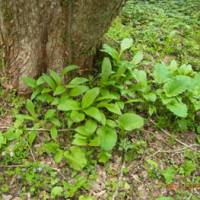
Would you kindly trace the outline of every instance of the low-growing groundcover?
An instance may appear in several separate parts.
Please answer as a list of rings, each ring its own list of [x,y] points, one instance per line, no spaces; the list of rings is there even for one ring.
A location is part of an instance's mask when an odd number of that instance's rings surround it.
[[[200,69],[200,63],[199,59],[200,55],[200,49],[199,45],[200,41],[200,15],[199,11],[200,5],[200,0],[143,0],[145,1],[137,0],[128,0],[121,17],[116,20],[107,35],[111,40],[118,41],[126,37],[132,37],[134,41],[134,44],[131,51],[135,52],[143,50],[145,53],[145,65],[149,68],[154,63],[158,61],[163,61],[168,62],[174,59],[181,63],[190,64],[196,69]]]
[[[161,13],[165,20],[169,18],[172,24],[187,23],[186,18],[191,15],[192,22],[191,29],[199,25],[197,19],[198,15],[192,3],[198,6],[198,1],[184,1],[183,5],[178,1],[129,1],[121,17],[123,24],[117,20],[107,35],[117,42],[112,45],[105,44],[102,48],[105,57],[100,61],[101,66],[97,75],[88,75],[87,77],[73,76],[64,83],[64,76],[73,74],[78,70],[78,66],[69,66],[64,68],[60,76],[52,70],[49,75],[44,74],[36,80],[25,76],[24,81],[33,92],[29,99],[18,97],[2,89],[0,95],[2,101],[0,126],[1,130],[0,135],[0,193],[2,199],[67,199],[90,200],[97,199],[104,200],[145,199],[143,200],[199,199],[200,195],[199,187],[200,181],[200,124],[199,120],[200,98],[200,77],[198,60],[195,56],[195,63],[189,51],[197,52],[193,46],[189,49],[182,48],[178,52],[173,42],[169,43],[164,40],[164,45],[157,40],[160,35],[155,37],[148,37],[142,34],[141,26],[151,26],[153,30],[147,29],[146,34],[156,34],[153,28],[160,27],[155,22],[161,19]],[[173,26],[164,26],[161,34],[167,38]],[[193,44],[194,37],[183,32],[184,37]],[[158,11],[150,19],[149,10],[153,8]],[[141,32],[140,36],[137,41],[134,34]],[[172,56],[168,48],[177,52]],[[194,12],[185,11],[185,6]],[[136,13],[144,12],[142,16]],[[170,57],[166,62],[166,56]],[[171,9],[173,14],[169,15]],[[188,55],[184,59],[183,55]]]

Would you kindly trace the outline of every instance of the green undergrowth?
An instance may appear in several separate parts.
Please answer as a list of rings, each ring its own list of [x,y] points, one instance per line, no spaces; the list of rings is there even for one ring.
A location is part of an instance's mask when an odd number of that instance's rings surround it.
[[[139,0],[129,0],[122,13],[122,17],[118,18],[114,23],[107,35],[111,40],[118,41],[126,37],[130,37],[134,39],[134,44],[131,50],[135,53],[139,50],[143,50],[145,53],[146,63],[144,63],[147,68],[151,67],[154,63],[162,61],[169,62],[175,58],[180,64],[192,64],[196,69],[200,69],[200,63],[199,59],[200,55],[200,15],[199,11],[200,7],[200,2],[197,0],[183,0],[155,1],[147,0],[143,1]]]
[[[129,140],[131,134],[139,133],[146,122],[150,118],[157,121],[158,128],[167,128],[173,131],[192,131],[198,133],[200,128],[198,112],[200,108],[200,73],[192,69],[191,65],[179,65],[174,60],[169,65],[162,63],[154,65],[152,72],[147,72],[141,68],[144,57],[141,51],[127,58],[125,52],[133,46],[133,39],[122,39],[119,50],[105,44],[102,50],[108,56],[103,59],[100,73],[96,78],[91,75],[87,77],[76,76],[65,82],[63,77],[78,70],[78,66],[71,65],[63,69],[61,76],[52,70],[49,75],[44,74],[36,80],[25,76],[24,81],[32,90],[32,96],[21,107],[15,110],[14,123],[7,131],[0,133],[1,162],[2,166],[15,166],[16,170],[9,173],[16,174],[23,185],[22,193],[30,192],[33,196],[38,195],[40,190],[45,190],[44,198],[49,195],[53,198],[60,197],[68,198],[77,197],[77,190],[87,190],[95,179],[95,165],[100,164],[105,164],[112,160],[113,151],[124,154],[127,161],[133,159],[134,153],[138,154],[146,145],[143,140],[133,145]],[[61,165],[67,167],[63,172],[69,174],[69,182],[55,177],[57,172],[53,165]],[[161,173],[167,183],[171,181],[174,170],[170,169]],[[191,168],[189,172],[182,172],[190,175],[195,169]],[[2,192],[8,192],[10,188],[5,186]],[[149,165],[158,166],[153,161],[149,161]],[[92,199],[84,196],[78,199]],[[48,175],[44,182],[39,181]],[[81,179],[79,173],[84,173]],[[75,185],[70,185],[71,180]],[[192,165],[188,161],[187,165]]]
[[[85,76],[78,75],[79,66],[72,65],[65,67],[59,75],[54,70],[36,79],[24,76],[24,82],[32,92],[31,97],[27,99],[15,96],[1,88],[0,93],[1,106],[0,111],[2,118],[12,115],[13,125],[7,125],[0,121],[0,128],[4,127],[0,133],[0,195],[18,196],[22,199],[63,199],[96,200],[96,196],[90,191],[100,178],[101,185],[105,184],[105,188],[107,195],[104,199],[111,199],[119,186],[117,199],[121,200],[128,199],[132,200],[133,192],[137,198],[136,188],[141,188],[142,185],[148,185],[147,191],[155,190],[155,186],[167,188],[169,192],[159,193],[154,196],[148,196],[149,199],[166,200],[199,199],[193,188],[198,190],[200,180],[198,175],[200,159],[199,150],[191,150],[200,144],[200,77],[199,46],[200,42],[199,21],[199,1],[174,1],[150,1],[129,0],[121,15],[114,23],[107,35],[108,44],[103,45],[102,50],[104,58],[99,61],[101,66],[98,73]],[[176,137],[189,132],[195,138],[191,148],[183,146],[174,149],[173,159],[167,156],[159,157],[162,150],[169,155],[170,150],[165,147],[172,148],[177,142]],[[157,139],[156,135],[164,129],[169,131],[170,137],[166,139],[165,134],[161,135],[162,139]],[[117,162],[130,164],[129,168],[113,167]],[[138,167],[138,171],[145,170],[141,174],[130,171],[132,163]],[[99,167],[107,172],[108,180],[101,180],[103,173],[98,171]],[[123,178],[119,185],[118,177],[122,172]],[[159,147],[159,142],[164,140],[164,146]],[[138,185],[132,185],[136,178]],[[157,144],[159,150],[153,151]],[[181,158],[177,160],[179,154]],[[150,182],[145,182],[147,178]]]

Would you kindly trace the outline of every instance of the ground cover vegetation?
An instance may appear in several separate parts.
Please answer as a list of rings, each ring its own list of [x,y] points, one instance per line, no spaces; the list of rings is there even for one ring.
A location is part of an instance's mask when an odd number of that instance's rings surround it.
[[[26,98],[17,96],[13,93],[0,87],[0,97],[1,101],[0,112],[0,194],[2,199],[44,199],[113,200],[135,199],[154,200],[176,200],[189,199],[196,200],[200,199],[200,89],[200,12],[200,2],[196,0],[145,1],[135,0],[129,0],[121,13],[105,36],[105,42],[101,49],[102,58],[98,60],[98,69],[86,76],[78,74],[79,66],[73,65],[65,67],[59,76],[53,69],[49,74],[44,74],[36,80],[25,76],[23,80],[32,92],[31,97]],[[65,80],[65,75],[70,75],[70,79]],[[5,77],[1,77],[2,84]]]

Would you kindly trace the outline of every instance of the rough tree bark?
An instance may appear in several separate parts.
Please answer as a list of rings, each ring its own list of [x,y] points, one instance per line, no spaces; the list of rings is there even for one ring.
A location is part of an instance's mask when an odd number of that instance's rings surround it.
[[[18,89],[19,92],[25,92],[26,88],[22,81],[21,77],[26,76],[36,77],[43,72],[54,69],[59,72],[62,68],[62,67],[72,63],[84,67],[91,65],[96,46],[99,41],[109,26],[112,20],[117,14],[124,1],[125,0],[0,0],[0,25],[1,41],[3,44],[3,49],[6,66],[6,72],[13,87]]]

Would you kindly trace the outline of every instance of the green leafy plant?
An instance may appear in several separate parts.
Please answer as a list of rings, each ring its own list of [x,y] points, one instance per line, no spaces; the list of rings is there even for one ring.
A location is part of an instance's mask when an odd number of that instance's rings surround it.
[[[190,65],[181,65],[179,68],[175,61],[172,61],[170,65],[168,66],[164,64],[160,64],[155,66],[154,68],[153,75],[155,82],[159,87],[156,93],[159,97],[163,105],[172,112],[176,116],[184,118],[188,116],[188,113],[190,109],[190,114],[196,115],[195,114],[199,109],[199,100],[198,98],[200,90],[199,80],[200,74],[197,72],[193,71]]]
[[[191,65],[182,64],[180,67],[177,62],[173,60],[170,64],[155,64],[152,74],[138,68],[143,59],[143,53],[139,51],[130,59],[124,59],[122,52],[132,47],[132,39],[124,39],[121,43],[120,52],[105,44],[103,51],[107,53],[112,59],[105,58],[102,64],[102,74],[104,77],[100,83],[102,87],[113,88],[120,93],[123,99],[126,99],[125,104],[136,105],[138,109],[142,110],[150,115],[154,115],[158,114],[171,112],[171,116],[173,116],[180,119],[180,123],[176,123],[180,126],[181,119],[186,118],[186,127],[191,127],[193,120],[198,119],[197,113],[200,109],[199,105],[200,87],[199,76],[200,78],[199,72],[192,69]]]
[[[168,184],[172,183],[174,179],[176,174],[176,169],[175,171],[174,167],[169,167],[164,170],[162,170],[161,175],[163,176],[166,183],[167,184]]]
[[[175,138],[181,136],[181,132],[187,133],[192,142],[196,140],[200,144],[200,135],[194,136],[192,132],[200,133],[199,98],[200,41],[199,0],[174,0],[164,1],[149,0],[145,1],[137,0],[128,0],[120,16],[114,22],[106,37],[106,44],[102,48],[104,59],[97,62],[101,65],[99,73],[91,74],[87,77],[75,73],[80,67],[73,65],[64,68],[59,74],[54,71],[50,71],[37,79],[27,77],[23,79],[33,92],[29,100],[17,96],[14,92],[3,89],[7,82],[1,73],[0,88],[0,129],[0,148],[1,152],[0,159],[1,168],[0,173],[0,198],[10,198],[14,190],[20,186],[19,199],[69,199],[92,200],[90,188],[96,189],[96,167],[100,173],[100,181],[104,176],[104,170],[108,179],[105,184],[106,198],[112,198],[114,190],[118,191],[117,199],[131,198],[132,188],[129,173],[119,183],[116,178],[119,172],[118,157],[122,153],[124,157],[122,168],[123,174],[132,172],[132,161],[142,161],[150,155],[151,160],[145,161],[145,168],[150,178],[160,179],[159,184],[154,180],[145,179],[145,189],[149,198],[164,200],[179,199],[200,199],[189,187],[199,185],[200,180],[198,176],[200,157],[198,151],[185,150],[185,159],[181,165],[179,159],[171,159],[169,149],[158,150],[155,154],[151,154],[162,142],[169,143],[164,136],[157,141],[158,131],[155,127],[165,128],[174,133],[169,145],[177,146]],[[161,189],[159,194],[163,193],[160,183],[162,179],[167,185],[167,192],[174,197],[161,196],[157,198],[153,189]],[[7,114],[12,116],[12,127],[4,123],[7,119]],[[141,175],[137,176],[141,170],[137,170],[133,178],[139,181],[143,180]],[[180,156],[182,161],[182,150],[177,149],[176,158]],[[4,69],[3,55],[0,59],[0,68]],[[191,147],[198,150],[198,146],[193,143]],[[166,167],[161,171],[159,164]],[[145,123],[145,130],[140,130]],[[156,145],[151,146],[151,140]],[[189,144],[190,140],[182,142]],[[174,165],[169,165],[170,161]],[[98,162],[101,166],[96,166]]]
[[[142,60],[142,54],[139,54],[134,57],[131,63],[126,62],[122,59],[124,52],[132,46],[133,42],[131,39],[124,39],[121,43],[121,47],[119,52],[108,46],[108,52],[105,47],[104,51],[113,55],[116,60],[111,60],[107,57],[103,60],[101,73],[99,78],[95,82],[85,77],[77,77],[70,79],[66,84],[63,80],[64,76],[77,69],[77,66],[69,66],[63,69],[60,76],[52,70],[49,75],[44,74],[36,80],[29,78],[24,79],[27,85],[33,89],[33,93],[30,100],[27,101],[26,106],[28,113],[18,115],[25,120],[34,121],[34,125],[43,128],[50,128],[50,136],[55,142],[45,143],[43,151],[54,155],[54,159],[58,162],[65,159],[71,168],[79,171],[86,167],[89,157],[88,148],[95,152],[97,148],[99,162],[105,162],[110,158],[110,154],[117,144],[121,137],[134,130],[139,129],[144,126],[144,121],[142,117],[133,112],[126,112],[126,106],[125,104],[127,100],[124,94],[123,88],[126,81],[131,80],[130,75],[127,80],[124,76],[126,71],[131,75],[130,71],[128,67],[132,64],[135,65]],[[61,147],[56,143],[60,136],[60,129],[61,127],[72,134],[71,148],[66,151],[65,147]],[[45,114],[41,116],[39,114],[41,107],[45,104],[46,109]],[[36,135],[32,132],[30,136],[30,144],[36,139]],[[34,106],[38,103],[37,107]]]
[[[179,172],[185,176],[190,176],[196,169],[196,163],[191,160],[185,160],[185,161],[181,166],[179,170]]]
[[[78,197],[77,191],[88,186],[87,178],[79,179],[77,175],[81,172],[87,173],[97,162],[104,164],[112,158],[112,152],[116,149],[123,150],[125,157],[125,161],[130,161],[140,156],[145,151],[147,144],[144,140],[139,140],[134,143],[130,140],[132,134],[138,133],[145,123],[144,118],[162,116],[165,124],[165,113],[169,123],[171,119],[176,118],[178,126],[185,130],[188,126],[192,126],[198,119],[200,88],[199,84],[200,76],[198,72],[192,69],[191,65],[178,65],[174,60],[169,64],[158,64],[154,66],[152,72],[143,69],[141,63],[144,63],[144,55],[141,50],[133,54],[129,51],[133,46],[133,40],[128,38],[121,41],[118,48],[114,48],[108,45],[104,45],[102,51],[106,54],[101,64],[100,74],[96,77],[91,76],[89,77],[71,76],[79,68],[73,65],[64,68],[60,74],[52,71],[48,74],[44,74],[36,80],[31,78],[24,78],[25,83],[31,88],[33,92],[30,99],[25,102],[20,111],[16,114],[16,118],[12,127],[7,130],[5,134],[0,133],[0,148],[4,147],[4,163],[18,163],[29,154],[35,159],[31,148],[42,139],[42,141],[37,150],[40,155],[52,157],[56,165],[67,165],[72,171],[71,175],[74,182],[73,187],[70,182],[64,181],[62,183],[56,179],[54,174],[50,191],[51,198],[66,197],[64,198]],[[158,164],[152,160],[146,160],[146,168],[150,177],[159,178],[162,176],[167,184],[172,183],[176,175],[176,171],[173,167],[169,167],[164,170],[160,170]],[[30,170],[29,175],[23,179],[35,186],[31,189],[32,194],[38,191],[42,184],[36,184],[38,177]],[[196,169],[190,161],[182,165],[180,173],[188,176],[192,174]],[[80,199],[91,199],[92,197],[84,196],[80,196]],[[67,74],[68,79],[64,79]],[[199,127],[198,122],[195,126]],[[158,117],[158,121],[162,119]],[[26,154],[22,153],[24,150]]]

